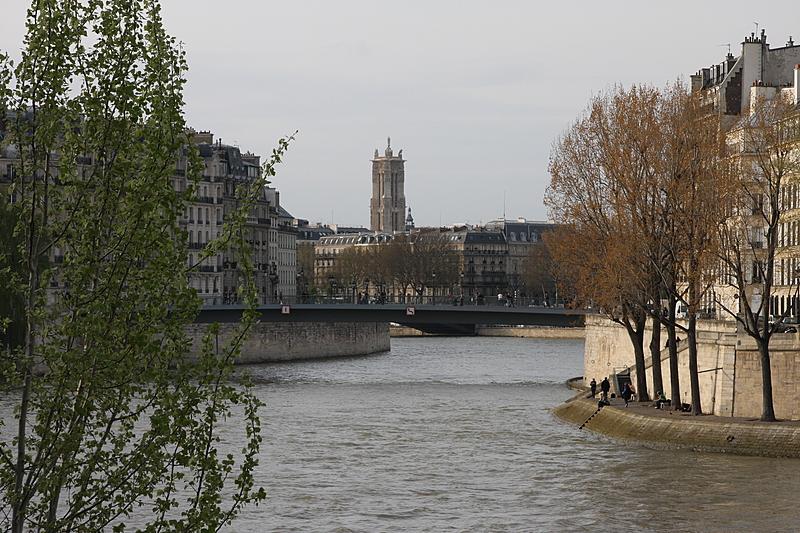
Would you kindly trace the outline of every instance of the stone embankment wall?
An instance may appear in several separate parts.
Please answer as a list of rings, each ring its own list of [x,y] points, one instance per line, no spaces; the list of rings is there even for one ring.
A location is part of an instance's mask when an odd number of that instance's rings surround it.
[[[734,396],[734,368],[736,357],[736,340],[735,325],[729,322],[713,321],[704,321],[697,332],[698,350],[698,363],[701,404],[703,412],[720,416],[733,416]],[[679,333],[678,356],[678,372],[681,389],[681,403],[691,403],[689,362],[688,357],[688,344],[685,340],[685,336]],[[670,394],[670,383],[669,352],[665,347],[661,352],[661,368],[665,393],[669,398]],[[645,374],[651,396],[655,394],[652,381],[652,364],[647,347]],[[636,370],[631,368],[631,379],[636,383]],[[662,332],[662,338],[666,339],[666,332]]]
[[[699,451],[729,453],[744,455],[776,457],[800,457],[800,424],[776,424],[732,421],[728,423],[687,416],[645,416],[633,413],[622,408],[607,407],[600,410],[586,425],[586,429],[623,441],[632,441],[656,448],[681,448]],[[579,397],[554,409],[554,416],[576,425],[582,425],[597,409],[597,402]]]
[[[477,336],[506,337],[517,337],[547,339],[583,339],[585,336],[585,328],[581,327],[558,327],[524,326],[519,327],[509,326],[481,326],[476,329]]]
[[[755,345],[749,337],[736,333],[735,323],[728,321],[699,321],[698,326],[698,362],[701,403],[704,412],[720,416],[759,417],[761,412],[761,370],[759,356]],[[636,382],[632,345],[624,328],[601,316],[587,316],[584,361],[584,376],[587,381],[594,378],[599,382],[603,377],[631,370],[631,379]],[[771,343],[771,363],[776,417],[784,419],[800,419],[800,334],[776,334]],[[678,363],[682,403],[690,403],[688,351],[685,335],[679,332]],[[665,393],[670,396],[670,375],[667,349],[661,349],[661,364]],[[650,394],[654,395],[649,348],[650,333],[649,328],[645,336],[646,375]],[[662,343],[666,343],[666,331],[662,331]]]
[[[240,358],[235,363],[240,364],[247,364],[345,356],[363,355],[390,350],[389,328],[387,323],[349,323],[263,322],[255,325],[243,344]],[[193,343],[193,351],[198,349],[206,329],[205,325],[195,324],[188,327]],[[213,341],[221,347],[230,338],[235,326],[231,324],[221,324],[219,337]]]
[[[800,420],[800,334],[775,334],[770,343],[770,366],[772,374],[774,408],[777,418]],[[732,416],[743,417],[758,417],[761,413],[761,396],[762,398],[760,356],[755,343],[751,338],[739,336],[736,347],[734,371],[736,383],[733,400]]]
[[[582,327],[554,327],[532,326],[477,326],[474,334],[478,336],[499,337],[514,337],[548,339],[584,339],[586,330]],[[414,328],[403,326],[390,326],[390,333],[392,337],[436,336],[436,335],[423,332]]]
[[[438,335],[427,333],[417,329],[411,327],[403,326],[391,325],[389,330],[391,337],[410,337],[433,336],[438,336]]]

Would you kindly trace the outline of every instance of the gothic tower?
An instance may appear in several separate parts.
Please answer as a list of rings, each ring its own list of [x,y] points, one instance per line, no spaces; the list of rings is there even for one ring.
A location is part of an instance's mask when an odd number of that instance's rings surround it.
[[[406,205],[404,191],[404,162],[401,149],[395,157],[391,148],[390,139],[387,139],[387,147],[382,157],[376,148],[372,162],[372,197],[370,203],[370,230],[389,233],[405,231]]]

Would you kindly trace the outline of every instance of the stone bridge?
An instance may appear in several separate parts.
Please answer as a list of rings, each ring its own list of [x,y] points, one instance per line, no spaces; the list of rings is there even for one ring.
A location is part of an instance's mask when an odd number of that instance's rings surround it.
[[[300,304],[287,305],[271,304],[258,307],[261,322],[308,322],[325,323],[348,322],[394,323],[415,328],[430,333],[455,334],[473,334],[477,325],[525,325],[559,327],[580,327],[584,325],[585,310],[547,307],[509,307],[482,305],[476,306],[393,304]],[[243,308],[239,306],[204,306],[197,319],[197,323],[231,323],[240,321]]]

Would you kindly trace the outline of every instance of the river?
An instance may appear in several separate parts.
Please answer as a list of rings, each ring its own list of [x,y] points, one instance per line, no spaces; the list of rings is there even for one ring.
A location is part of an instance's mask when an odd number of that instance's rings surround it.
[[[572,395],[564,380],[581,374],[583,341],[472,337],[468,338],[395,338],[390,352],[364,357],[253,366],[249,368],[265,406],[263,411],[265,443],[256,481],[269,491],[266,503],[243,511],[231,531],[363,532],[454,531],[577,531],[585,528],[636,531],[796,531],[800,525],[800,461],[753,458],[675,451],[658,451],[616,443],[556,421],[548,410]]]

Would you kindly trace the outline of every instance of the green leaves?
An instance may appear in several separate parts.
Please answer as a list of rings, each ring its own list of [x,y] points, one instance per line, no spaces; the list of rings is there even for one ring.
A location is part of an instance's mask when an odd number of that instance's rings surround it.
[[[196,183],[203,164],[191,149],[183,113],[183,89],[187,67],[184,52],[164,28],[156,0],[38,0],[30,9],[22,59],[15,67],[0,55],[0,148],[13,148],[16,153],[13,183],[0,185],[0,192],[15,191],[14,206],[0,205],[2,237],[1,274],[11,307],[0,309],[3,331],[18,331],[13,351],[0,357],[6,396],[19,402],[16,440],[0,443],[3,525],[17,532],[25,528],[54,531],[127,530],[124,523],[135,513],[142,530],[215,531],[234,518],[243,505],[262,501],[266,493],[253,482],[261,444],[260,406],[246,381],[230,380],[239,347],[258,314],[251,255],[244,236],[247,217],[292,139],[282,139],[264,166],[261,177],[239,188],[239,207],[227,218],[220,239],[205,252],[231,248],[240,258],[241,293],[248,307],[231,342],[217,347],[218,327],[206,330],[199,355],[191,355],[186,326],[192,323],[202,303],[187,283],[185,233],[178,223],[192,194],[174,191],[172,183],[178,159],[188,150],[187,176]],[[220,422],[227,420],[241,424],[243,439],[239,456],[220,452]]]

